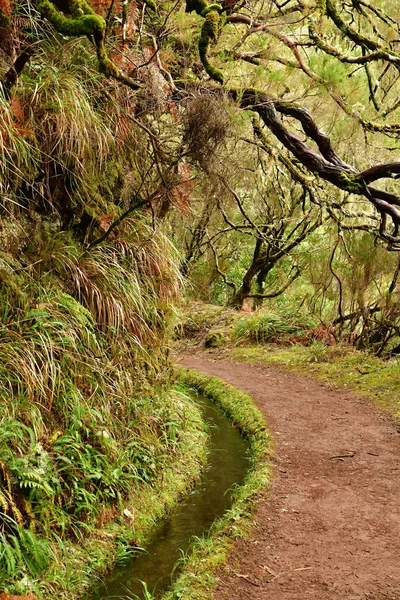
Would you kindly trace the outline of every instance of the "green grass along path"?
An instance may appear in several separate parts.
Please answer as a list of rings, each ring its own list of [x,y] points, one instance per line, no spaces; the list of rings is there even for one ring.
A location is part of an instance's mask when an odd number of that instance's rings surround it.
[[[346,391],[339,391],[305,377],[284,372],[275,367],[263,365],[251,365],[212,358],[202,352],[180,360],[183,366],[217,377],[250,394],[265,416],[275,440],[275,453],[272,486],[267,498],[257,504],[256,523],[252,537],[238,541],[226,567],[219,574],[215,599],[300,600],[306,599],[331,600],[400,600],[400,508],[400,435],[389,418],[380,414],[371,402]]]

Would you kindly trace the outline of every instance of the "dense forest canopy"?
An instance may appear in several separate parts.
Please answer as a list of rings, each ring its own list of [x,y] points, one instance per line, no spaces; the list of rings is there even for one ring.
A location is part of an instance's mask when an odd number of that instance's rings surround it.
[[[194,110],[180,140],[177,135],[191,99],[212,96],[212,102],[229,100],[252,115],[256,146],[266,152],[271,142],[278,153],[285,152],[286,167],[291,178],[306,190],[322,180],[329,182],[339,190],[367,198],[379,215],[381,237],[389,242],[389,249],[397,249],[400,198],[393,183],[400,171],[399,164],[392,155],[399,134],[397,83],[400,57],[396,6],[391,3],[357,1],[339,4],[334,2],[267,2],[210,4],[205,0],[171,3],[93,3],[93,7],[84,1],[23,3],[14,5],[2,0],[2,47],[11,63],[3,78],[4,98],[12,101],[13,86],[27,61],[33,71],[50,60],[49,49],[58,42],[64,54],[74,49],[80,64],[89,68],[93,65],[92,47],[97,56],[99,71],[110,80],[101,82],[105,96],[118,88],[126,101],[118,106],[129,130],[129,120],[139,117],[145,121],[138,124],[153,144],[153,162],[164,163],[168,158],[174,171],[184,168],[185,157],[193,151],[199,155],[201,144],[215,146],[226,128],[216,120],[197,136]],[[68,37],[86,36],[90,44],[66,42]],[[153,131],[144,124],[151,117],[156,124],[163,131]],[[161,183],[170,195],[171,184],[161,177]],[[365,227],[375,227],[370,216]],[[129,90],[134,90],[138,93],[128,100]],[[167,129],[173,125],[175,141]],[[337,219],[344,218],[338,208]],[[170,119],[160,117],[169,112]]]

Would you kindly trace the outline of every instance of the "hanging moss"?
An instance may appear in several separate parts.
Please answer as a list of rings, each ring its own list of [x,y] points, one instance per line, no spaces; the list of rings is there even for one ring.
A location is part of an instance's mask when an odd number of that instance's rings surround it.
[[[216,41],[219,34],[219,28],[220,18],[218,12],[213,10],[208,13],[203,24],[198,45],[200,58],[206,71],[211,78],[223,84],[223,73],[209,63],[207,55],[209,47],[211,41]]]

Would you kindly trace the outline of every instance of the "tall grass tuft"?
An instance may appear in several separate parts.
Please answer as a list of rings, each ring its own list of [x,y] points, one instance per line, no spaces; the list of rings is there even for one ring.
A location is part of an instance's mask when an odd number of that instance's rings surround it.
[[[281,314],[279,313],[270,313],[262,312],[249,314],[237,320],[233,332],[233,337],[239,340],[245,340],[257,343],[265,343],[270,341],[279,336],[284,336],[300,334],[316,326],[311,317],[302,314],[297,312]]]

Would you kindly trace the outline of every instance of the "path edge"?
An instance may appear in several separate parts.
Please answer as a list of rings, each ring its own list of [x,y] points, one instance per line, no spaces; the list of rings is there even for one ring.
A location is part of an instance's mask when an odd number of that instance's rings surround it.
[[[162,600],[209,600],[217,582],[217,572],[226,562],[235,540],[250,535],[254,519],[254,509],[269,488],[271,476],[272,439],[263,414],[256,406],[251,396],[218,378],[176,366],[175,370],[178,382],[208,397],[219,406],[248,442],[250,454],[250,467],[242,485],[237,488],[234,494],[232,507],[219,519],[215,521],[206,537],[198,539],[194,544],[191,553],[184,560],[183,570],[168,592],[162,596]]]

